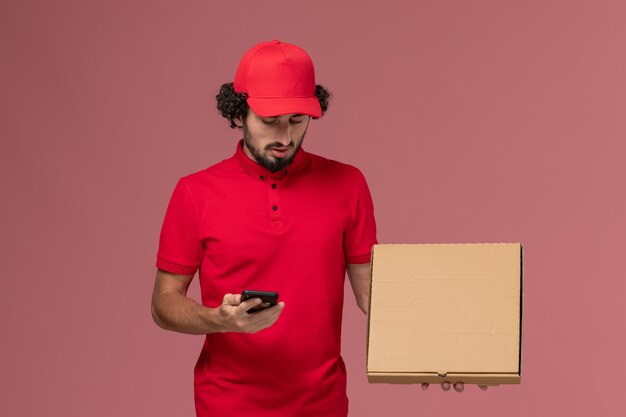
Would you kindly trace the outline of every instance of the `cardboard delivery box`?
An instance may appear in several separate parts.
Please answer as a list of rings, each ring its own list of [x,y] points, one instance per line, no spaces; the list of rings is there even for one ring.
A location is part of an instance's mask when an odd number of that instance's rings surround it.
[[[386,244],[374,245],[372,253],[372,275],[370,285],[370,295],[366,368],[369,383],[440,383],[445,381],[490,385],[521,383],[522,282],[523,268],[521,243],[481,243],[477,244]]]

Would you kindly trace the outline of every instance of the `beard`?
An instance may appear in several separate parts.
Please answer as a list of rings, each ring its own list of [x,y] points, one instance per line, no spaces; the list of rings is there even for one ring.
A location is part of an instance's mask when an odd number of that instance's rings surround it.
[[[280,171],[288,167],[292,163],[295,156],[298,152],[302,145],[306,131],[303,134],[302,138],[296,147],[292,140],[287,147],[292,148],[295,146],[295,148],[291,156],[283,158],[277,158],[267,154],[263,154],[262,150],[255,147],[253,143],[253,139],[245,123],[243,126],[244,144],[253,156],[256,162],[268,170],[272,173]],[[264,151],[269,152],[271,148],[281,148],[284,146],[280,143],[276,142],[266,145]]]

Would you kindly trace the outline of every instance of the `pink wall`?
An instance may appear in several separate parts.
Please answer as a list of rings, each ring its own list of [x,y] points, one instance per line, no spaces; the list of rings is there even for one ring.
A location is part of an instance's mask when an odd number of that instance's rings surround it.
[[[179,178],[232,155],[239,132],[230,130],[215,110],[214,96],[220,84],[232,80],[240,54],[257,41],[279,39],[304,46],[316,61],[317,79],[336,95],[326,117],[312,124],[305,143],[307,150],[360,166],[368,179],[375,203],[380,242],[523,242],[525,246],[525,310],[522,384],[481,391],[472,385],[461,394],[434,389],[424,392],[417,386],[368,385],[365,378],[365,321],[352,299],[347,299],[343,352],[348,367],[351,416],[435,415],[527,416],[531,415],[616,416],[626,412],[619,378],[626,373],[624,325],[624,249],[626,245],[626,77],[626,4],[622,1],[319,1],[303,5],[298,1],[183,2],[161,1],[13,1],[0,5],[1,137],[1,305],[0,416],[193,416],[192,371],[203,338],[162,331],[152,323],[149,308],[159,230],[171,191]]]

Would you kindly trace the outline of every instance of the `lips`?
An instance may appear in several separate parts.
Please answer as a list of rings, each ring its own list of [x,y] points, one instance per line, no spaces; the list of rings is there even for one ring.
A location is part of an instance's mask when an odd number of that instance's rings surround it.
[[[290,146],[285,146],[287,147],[278,147],[270,148],[270,150],[273,156],[279,158],[280,158],[284,157],[289,150],[290,148]]]
[[[272,148],[271,151],[274,157],[282,158],[287,152],[289,148],[288,147],[286,148]]]

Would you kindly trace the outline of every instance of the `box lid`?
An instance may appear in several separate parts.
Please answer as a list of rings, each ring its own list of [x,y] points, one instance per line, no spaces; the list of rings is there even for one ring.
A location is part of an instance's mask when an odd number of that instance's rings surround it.
[[[373,249],[368,327],[367,374],[411,373],[468,374],[476,373],[495,374],[520,374],[521,323],[522,243],[493,243],[469,244],[421,244],[375,245]]]

